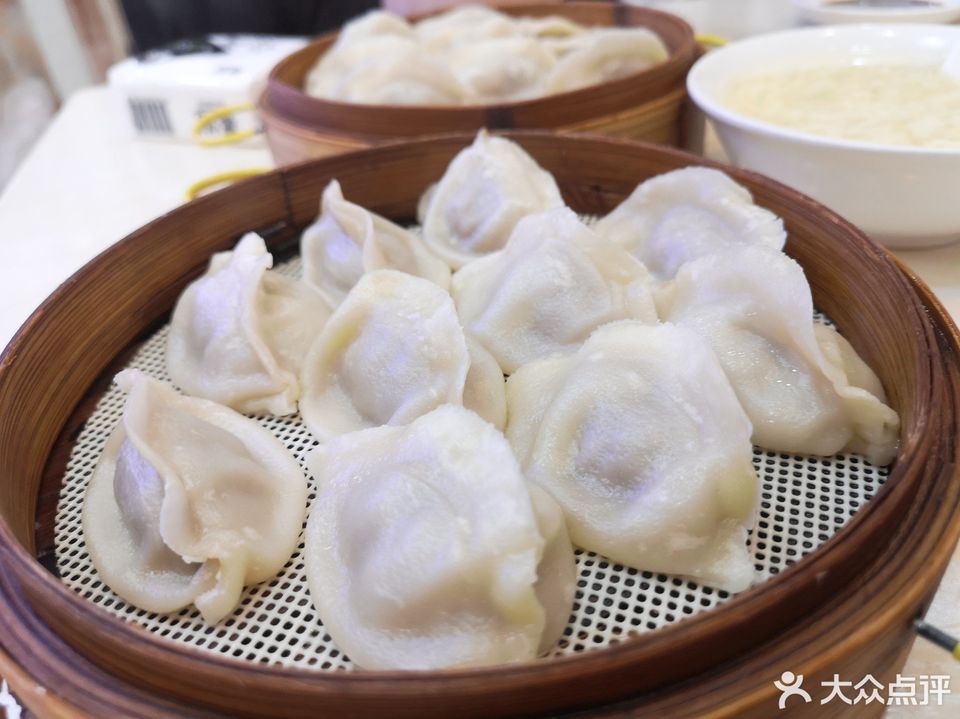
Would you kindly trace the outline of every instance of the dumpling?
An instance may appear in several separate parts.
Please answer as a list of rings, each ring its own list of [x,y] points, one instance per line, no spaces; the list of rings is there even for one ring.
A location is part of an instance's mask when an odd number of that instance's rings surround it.
[[[575,354],[545,359],[522,367],[507,382],[509,416],[506,434],[528,479],[544,487],[561,505],[573,543],[636,569],[686,576],[722,589],[738,592],[751,584],[755,572],[746,544],[747,531],[754,523],[760,483],[752,466],[751,425],[709,346],[688,330],[669,324],[649,325],[625,320],[600,327]]]
[[[313,434],[322,441],[335,435],[385,424],[405,424],[443,404],[450,403],[461,404],[470,360],[463,331],[448,293],[430,281],[392,270],[379,270],[364,275],[334,313],[310,350],[304,364],[303,379],[304,393],[299,405],[303,419]]]
[[[545,93],[550,94],[568,91],[622,78],[664,61],[668,58],[668,51],[660,38],[652,31],[642,28],[594,28],[590,32],[575,36],[576,43],[562,56],[544,82]]]
[[[448,404],[402,427],[381,427],[344,435],[318,447],[307,460],[319,487],[310,512],[305,539],[306,570],[312,597],[325,629],[356,665],[368,669],[430,669],[484,665],[530,660],[551,648],[563,631],[571,611],[576,579],[573,551],[558,507],[546,493],[529,488],[504,437],[472,412]]]
[[[365,72],[369,66],[389,66],[397,63],[399,59],[418,49],[417,42],[411,37],[401,34],[362,34],[354,40],[345,39],[344,35],[322,56],[307,74],[304,84],[304,88],[307,94],[316,97],[341,101],[345,100],[352,76],[356,73]]]
[[[415,33],[423,48],[432,51],[441,51],[454,47],[494,38],[515,36],[518,32],[515,21],[510,17],[491,8],[480,5],[464,5],[422,20],[415,25]]]
[[[278,573],[294,552],[306,512],[307,482],[296,461],[270,432],[230,409],[206,400],[181,396],[169,386],[132,369],[117,374],[116,382],[128,395],[122,420],[110,437],[87,488],[82,513],[84,539],[100,578],[117,594],[138,608],[166,614],[194,603],[208,623],[215,624],[234,609],[245,586],[265,581]]]
[[[882,466],[892,461],[898,447],[899,415],[887,405],[887,398],[880,379],[859,355],[849,342],[833,328],[819,323],[814,323],[814,333],[819,347],[828,366],[833,369],[830,373],[850,415],[864,419],[855,420],[856,431],[843,450],[867,456],[875,465]]]
[[[466,91],[468,103],[490,103],[522,100],[536,97],[542,94],[541,80],[555,64],[555,56],[535,38],[516,36],[517,37],[496,38],[457,46],[451,49],[449,55],[450,68]]]
[[[376,36],[386,36],[390,35],[408,38],[413,38],[415,35],[413,27],[401,16],[384,10],[371,10],[345,24],[338,35],[338,42],[344,43],[357,41]]]
[[[506,421],[506,400],[505,377],[496,359],[478,342],[467,335],[466,344],[470,360],[470,366],[466,377],[463,395],[463,406],[472,410],[500,430],[504,429]]]
[[[515,19],[515,27],[520,34],[535,37],[541,40],[549,40],[573,37],[589,32],[585,27],[564,17],[556,15],[541,17],[523,17]]]
[[[322,193],[321,213],[316,222],[305,230],[301,239],[301,253],[304,271],[304,280],[321,294],[331,308],[336,308],[350,290],[365,272],[380,269],[395,269],[427,279],[447,290],[450,283],[450,267],[431,254],[418,237],[388,220],[344,199],[340,185],[333,179]]]
[[[405,19],[386,11],[376,10],[368,12],[344,25],[332,47],[322,55],[307,74],[304,85],[307,94],[328,99],[343,99],[346,78],[359,68],[371,63],[389,64],[395,55],[417,48],[417,42],[413,29]]]
[[[721,171],[703,167],[689,167],[659,175],[640,184],[629,197],[595,226],[598,234],[619,244],[638,257],[658,280],[671,280],[685,262],[738,245],[753,245],[781,251],[787,238],[782,220],[770,211],[754,204],[750,192]]]
[[[691,328],[710,342],[753,425],[753,443],[774,451],[829,456],[842,451],[863,453],[874,465],[888,464],[897,452],[899,420],[897,413],[886,404],[879,381],[846,342],[821,330],[820,342],[815,331],[811,291],[801,267],[786,255],[759,247],[735,246],[722,253],[699,258],[684,265],[675,278],[656,295],[662,318]],[[828,341],[833,344],[824,352],[820,343]]]
[[[464,329],[489,351],[507,375],[535,359],[574,348],[585,340],[595,328],[612,320],[631,318],[653,322],[657,320],[649,275],[638,261],[621,248],[598,237],[567,208],[557,208],[526,217],[517,224],[504,249],[469,264],[453,276],[452,292]]]
[[[461,151],[451,162],[431,197],[423,219],[423,237],[427,246],[456,269],[477,258],[502,248],[517,222],[527,215],[563,205],[563,199],[552,175],[543,169],[517,144],[504,138],[492,136],[482,129],[471,146]]]
[[[207,273],[187,287],[179,299],[173,313],[166,351],[166,366],[171,379],[187,394],[210,399],[245,413],[293,414],[300,392],[299,375],[304,356],[331,313],[320,297],[304,284],[269,270],[273,261],[262,239],[254,233],[247,233],[232,252],[219,253],[212,258]]]
[[[415,46],[405,50],[400,49],[387,60],[381,57],[378,61],[365,63],[345,77],[340,89],[338,99],[346,102],[362,104],[413,105],[462,105],[466,96],[463,86],[439,58],[432,57]]]

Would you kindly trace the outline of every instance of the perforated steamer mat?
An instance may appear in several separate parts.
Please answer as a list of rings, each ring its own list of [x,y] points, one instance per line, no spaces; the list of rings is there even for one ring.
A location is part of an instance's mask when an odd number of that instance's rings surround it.
[[[121,619],[138,624],[157,635],[193,648],[259,663],[323,670],[350,670],[354,666],[324,630],[308,592],[301,545],[276,579],[246,589],[235,612],[215,626],[208,625],[191,607],[174,614],[160,615],[139,609],[120,599],[99,579],[85,547],[80,523],[84,492],[109,435],[121,419],[126,395],[112,385],[86,422],[72,450],[60,492],[55,529],[56,559],[62,581],[70,588]],[[763,486],[759,519],[748,540],[760,582],[774,576],[811,552],[837,532],[882,486],[888,470],[870,465],[862,457],[850,455],[819,458],[781,454],[754,448],[753,461]],[[552,655],[559,656],[615,644],[631,633],[651,631],[721,604],[732,595],[689,581],[623,567],[595,554],[577,550],[579,580],[571,619]],[[317,443],[298,416],[284,418],[258,417],[256,421],[278,436],[303,466],[306,454]],[[127,365],[169,382],[164,363],[167,326],[148,339]],[[300,260],[296,258],[277,267],[284,275],[299,276]],[[311,503],[315,495],[313,479],[309,478]]]

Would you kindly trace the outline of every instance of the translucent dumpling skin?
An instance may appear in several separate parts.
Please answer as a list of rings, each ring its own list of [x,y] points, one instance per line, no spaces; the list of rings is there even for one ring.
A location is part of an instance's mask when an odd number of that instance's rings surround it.
[[[469,410],[447,404],[403,427],[381,427],[340,436],[315,449],[308,462],[320,488],[310,511],[305,542],[306,565],[312,596],[326,630],[353,662],[366,669],[432,669],[527,661],[550,649],[561,634],[571,610],[576,577],[573,553],[559,508],[547,494],[534,489],[533,497],[504,436]]]
[[[304,280],[322,296],[331,309],[335,309],[346,295],[366,272],[381,269],[394,269],[427,279],[446,289],[450,282],[450,268],[442,261],[430,253],[417,236],[383,217],[345,199],[338,181],[332,180],[324,190],[321,201],[321,212],[316,222],[306,228],[301,239],[301,255],[303,262]]]
[[[671,279],[686,262],[739,246],[757,246],[781,251],[787,238],[782,220],[768,210],[754,204],[750,192],[721,171],[702,167],[687,167],[653,177],[642,183],[615,209],[596,224],[598,234],[622,246],[642,261],[657,279],[663,281]]]
[[[558,208],[527,216],[516,225],[504,249],[473,262],[456,273],[452,283],[452,293],[465,330],[491,353],[505,373],[511,373],[526,363],[578,346],[598,326],[615,320],[630,318],[653,322],[657,320],[649,275],[641,263],[620,247],[598,237],[567,208]]]
[[[529,480],[543,486],[562,506],[574,544],[636,569],[686,576],[722,589],[738,591],[750,586],[755,574],[746,545],[746,530],[753,525],[760,484],[752,465],[751,425],[709,346],[690,331],[669,324],[649,325],[624,320],[599,328],[577,352],[528,364],[511,376],[507,384],[509,416],[506,434]]]
[[[343,433],[386,424],[405,424],[445,403],[461,404],[470,360],[464,334],[449,294],[432,282],[393,270],[379,270],[364,275],[333,314],[306,357],[303,376],[304,393],[300,403],[301,415],[313,434],[321,440]]]
[[[294,552],[305,513],[307,484],[297,462],[271,433],[246,417],[213,402],[179,395],[172,388],[133,369],[117,375],[117,383],[129,393],[122,421],[111,436],[89,484],[83,506],[83,534],[97,573],[112,590],[136,607],[159,613],[172,612],[194,603],[208,622],[217,623],[236,606],[244,586],[264,581],[276,575]]]
[[[298,377],[305,355],[331,313],[320,297],[303,283],[271,271],[273,260],[262,239],[254,233],[247,233],[232,251],[214,255],[207,272],[187,287],[174,309],[167,345],[166,364],[171,379],[185,393],[219,402],[241,412],[287,415],[295,412],[301,389]]]
[[[668,56],[667,48],[656,34],[646,28],[595,28],[588,32],[573,36],[572,40],[566,44],[566,51],[544,80],[544,92],[549,94],[574,90],[607,81],[620,79],[666,60]]]
[[[753,443],[770,450],[826,456],[845,451],[863,453],[874,465],[888,464],[895,455],[898,444],[899,416],[887,405],[879,380],[846,341],[827,328],[815,329],[811,290],[801,267],[785,254],[760,247],[739,246],[689,262],[656,296],[662,318],[693,329],[711,345],[753,425]]]
[[[491,136],[481,129],[472,145],[461,151],[451,162],[443,176],[431,193],[423,213],[423,238],[428,247],[455,268],[502,248],[518,222],[528,215],[564,205],[554,178],[517,144],[505,138]]]
[[[304,84],[307,94],[331,100],[368,104],[427,105],[470,105],[514,102],[577,89],[625,77],[668,59],[669,53],[663,41],[649,29],[640,27],[587,27],[560,16],[514,17],[482,5],[470,4],[449,9],[411,25],[401,17],[382,11],[372,11],[345,25],[334,44],[307,73]]]

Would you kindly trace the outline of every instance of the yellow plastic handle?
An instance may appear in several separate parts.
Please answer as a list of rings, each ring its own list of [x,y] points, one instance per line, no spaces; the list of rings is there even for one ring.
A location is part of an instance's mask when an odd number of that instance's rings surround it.
[[[700,33],[695,35],[695,41],[706,47],[720,47],[726,45],[729,41],[722,37],[711,34]]]
[[[223,184],[228,184],[242,179],[272,171],[270,168],[247,168],[223,172],[210,176],[196,182],[189,186],[186,192],[186,198],[189,202],[194,199],[202,192],[211,187]]]
[[[216,121],[230,116],[239,112],[252,111],[255,106],[251,103],[242,103],[213,109],[203,114],[196,122],[192,130],[192,137],[198,144],[208,147],[219,146],[236,143],[258,134],[256,130],[252,129],[241,130],[214,137],[204,137],[200,134],[204,128]]]

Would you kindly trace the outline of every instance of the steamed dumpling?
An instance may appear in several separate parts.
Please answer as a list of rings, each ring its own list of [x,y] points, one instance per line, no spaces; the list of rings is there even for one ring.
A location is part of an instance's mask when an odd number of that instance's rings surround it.
[[[320,441],[339,434],[385,424],[405,424],[443,404],[450,403],[461,404],[470,360],[463,331],[448,293],[430,281],[392,270],[379,270],[364,275],[333,314],[308,354],[304,364],[303,381],[304,392],[300,404],[303,420]]]
[[[520,34],[537,38],[541,47],[551,55],[555,60],[560,58],[588,42],[588,36],[595,30],[587,28],[561,16],[549,16],[536,18],[518,18],[516,22]],[[540,89],[540,95],[545,95],[543,87],[546,76],[541,78]]]
[[[747,529],[753,525],[760,484],[752,465],[751,426],[712,351],[694,333],[670,324],[650,325],[624,320],[599,328],[576,353],[527,364],[509,378],[507,385],[509,415],[507,436],[528,479],[543,486],[562,506],[573,543],[636,569],[682,575],[731,592],[745,589],[754,578],[754,569],[746,545]]]
[[[465,90],[470,103],[490,103],[528,99],[542,94],[542,79],[555,64],[555,56],[534,38],[517,36],[493,39],[461,45],[451,49],[449,56],[451,70]]]
[[[188,286],[177,302],[172,318],[166,353],[166,365],[173,382],[187,394],[210,399],[245,413],[293,414],[300,394],[299,375],[304,356],[329,316],[329,310],[319,296],[302,283],[269,270],[273,261],[262,239],[254,233],[247,233],[232,251],[215,255],[206,274]]]
[[[87,488],[83,509],[83,532],[89,553],[101,579],[117,594],[138,608],[159,613],[173,612],[193,603],[211,625],[233,611],[245,586],[265,581],[279,572],[295,550],[305,513],[308,486],[297,462],[270,432],[234,411],[213,402],[179,395],[170,387],[133,369],[118,374],[116,383],[128,393],[122,420],[110,437]]]
[[[415,34],[424,49],[430,51],[443,51],[451,48],[495,38],[510,37],[519,33],[514,19],[491,8],[481,5],[463,5],[420,21],[415,26]]]
[[[589,32],[585,27],[564,17],[556,15],[541,17],[523,17],[515,19],[515,27],[520,34],[529,36],[548,41],[558,39],[570,38]]]
[[[463,395],[463,406],[472,410],[498,429],[503,430],[505,426],[507,413],[506,400],[505,377],[496,359],[478,342],[474,338],[467,336],[466,343],[470,360],[470,366],[466,377]]]
[[[645,28],[587,28],[560,16],[515,18],[483,5],[466,5],[433,15],[411,26],[404,19],[383,11],[373,11],[345,25],[334,44],[307,74],[304,85],[308,94],[326,99],[369,104],[436,105],[492,104],[519,101],[616,79],[629,75],[666,59],[668,50],[657,36]]]
[[[543,169],[517,144],[504,138],[492,136],[481,130],[472,145],[464,149],[453,159],[431,196],[423,218],[423,236],[427,246],[456,269],[472,260],[502,248],[516,224],[527,215],[563,205],[563,201],[553,176]]]
[[[413,29],[405,19],[390,12],[375,9],[347,23],[340,32],[335,43],[318,61],[306,76],[304,86],[308,94],[329,99],[342,99],[348,78],[350,74],[369,64],[390,64],[397,55],[416,48],[417,44]]]
[[[413,38],[415,34],[412,26],[402,17],[389,11],[379,10],[371,10],[345,24],[338,35],[338,43],[354,43],[371,37],[394,36],[409,38]]]
[[[576,347],[598,326],[617,319],[633,318],[653,322],[657,320],[648,273],[638,261],[621,248],[598,237],[567,208],[558,208],[526,217],[517,224],[504,249],[469,264],[453,276],[452,293],[465,329],[494,356],[505,373],[509,374],[528,362]]]
[[[364,104],[389,105],[452,105],[463,104],[467,92],[441,59],[427,56],[414,46],[405,50],[401,49],[387,62],[372,62],[364,64],[345,77],[337,98],[345,102]]]
[[[546,94],[573,90],[608,81],[617,80],[667,60],[668,52],[661,39],[654,32],[641,28],[597,28],[587,33],[575,36],[572,48],[565,52],[545,80],[544,87]]]
[[[559,637],[571,612],[576,576],[573,553],[559,509],[548,495],[528,486],[504,437],[472,412],[456,406],[443,406],[402,427],[382,427],[344,435],[316,448],[308,461],[320,488],[311,509],[305,540],[306,569],[312,597],[327,632],[356,664],[367,669],[434,669],[527,661],[550,649]]]
[[[305,77],[304,88],[309,95],[332,100],[345,100],[353,75],[367,72],[369,68],[394,65],[411,52],[416,52],[418,48],[416,41],[410,37],[402,34],[362,34],[352,42],[343,35],[318,61]]]
[[[685,262],[738,245],[752,245],[780,251],[785,244],[786,236],[782,220],[771,212],[754,204],[750,192],[719,170],[701,167],[689,167],[659,175],[640,184],[629,197],[595,226],[598,234],[621,245],[641,260],[659,280],[671,280]]]
[[[673,282],[663,288],[656,299],[663,319],[692,328],[711,344],[753,425],[753,443],[774,451],[829,456],[839,452],[860,452],[876,465],[888,464],[897,452],[899,420],[897,413],[886,405],[880,382],[843,339],[825,330],[815,331],[811,291],[801,267],[785,254],[758,247],[735,246],[722,253],[700,258],[684,265]]]
[[[301,241],[301,254],[304,270],[304,281],[318,291],[331,308],[336,308],[365,272],[380,269],[395,269],[430,280],[445,289],[450,285],[450,267],[429,252],[418,237],[388,220],[346,200],[337,181],[333,179],[324,190],[321,202],[321,213],[317,221],[304,231]]]

